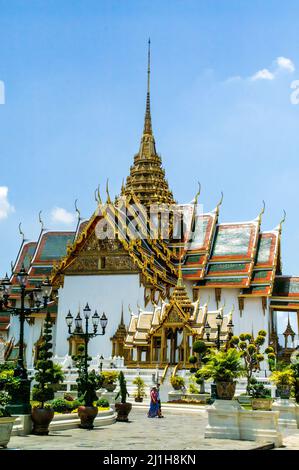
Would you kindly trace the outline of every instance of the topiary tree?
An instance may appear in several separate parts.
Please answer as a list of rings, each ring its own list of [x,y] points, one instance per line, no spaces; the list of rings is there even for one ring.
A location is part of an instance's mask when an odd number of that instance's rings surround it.
[[[33,400],[39,401],[39,408],[45,408],[45,402],[54,399],[54,392],[53,385],[63,380],[63,376],[61,374],[57,375],[57,369],[52,360],[53,353],[52,352],[52,326],[50,314],[47,313],[45,320],[43,335],[43,342],[40,349],[39,358],[36,363],[35,368],[36,372],[34,377],[36,384],[33,386],[32,395]]]
[[[243,360],[245,373],[247,381],[247,386],[246,388],[248,395],[250,391],[250,385],[252,377],[254,372],[260,370],[260,364],[265,358],[265,354],[266,354],[270,362],[269,366],[272,367],[275,356],[274,349],[271,347],[266,348],[264,354],[260,351],[261,346],[265,343],[267,332],[261,329],[255,339],[252,334],[248,333],[242,333],[238,336],[233,336],[230,341],[230,346],[235,348],[239,351],[241,356]]]
[[[126,403],[126,399],[129,394],[127,390],[126,381],[126,380],[122,371],[119,372],[118,378],[120,389],[115,398],[116,400],[120,395],[121,399],[121,403]]]
[[[190,387],[193,389],[193,393],[197,393],[194,391],[196,387],[194,383],[195,381],[199,386],[200,384],[200,393],[205,393],[204,382],[203,378],[198,374],[198,372],[202,366],[202,364],[205,354],[207,351],[207,347],[204,341],[200,340],[196,340],[193,344],[192,351],[194,353],[193,355],[189,357],[189,363],[193,365],[190,369],[190,373],[195,374],[195,378],[191,380],[192,384],[194,385]]]
[[[76,380],[78,388],[78,400],[86,406],[93,406],[93,403],[98,400],[96,390],[102,386],[103,382],[103,378],[101,374],[97,374],[93,369],[91,372],[86,371],[85,354],[85,348],[83,344],[78,347],[78,354],[73,357],[78,373],[78,376]],[[87,361],[89,362],[92,358],[88,355]]]

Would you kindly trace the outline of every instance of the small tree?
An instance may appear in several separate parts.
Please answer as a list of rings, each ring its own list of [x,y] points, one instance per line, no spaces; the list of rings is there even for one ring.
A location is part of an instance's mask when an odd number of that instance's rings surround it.
[[[36,382],[33,388],[32,395],[33,400],[39,401],[40,408],[45,408],[45,402],[54,399],[54,392],[53,385],[63,380],[63,376],[57,374],[57,369],[52,360],[53,353],[52,352],[52,325],[50,315],[51,314],[47,313],[44,326],[43,338],[43,342],[41,346],[38,359],[35,366],[36,372],[34,378]]]
[[[260,363],[265,360],[265,355],[261,353],[260,348],[265,342],[267,332],[261,329],[255,339],[250,333],[243,333],[238,336],[234,336],[231,338],[230,345],[238,350],[243,360],[246,379],[247,379],[247,385],[246,390],[249,395],[251,380],[254,372],[260,370]],[[275,359],[274,349],[271,347],[267,347],[265,352],[272,367],[273,362]]]
[[[193,365],[190,369],[190,374],[195,374],[195,378],[191,380],[192,383],[191,388],[195,394],[196,387],[194,383],[195,381],[200,387],[200,393],[204,393],[205,391],[203,378],[198,374],[198,372],[202,366],[202,364],[205,354],[207,351],[207,347],[204,341],[200,340],[196,340],[193,344],[192,350],[194,354],[189,357],[189,363]]]
[[[136,385],[137,390],[135,395],[137,399],[138,398],[142,398],[145,397],[145,383],[143,379],[139,376],[136,376],[132,383],[135,385]]]
[[[118,377],[120,389],[115,398],[116,399],[118,399],[119,395],[121,398],[121,403],[125,404],[126,403],[126,399],[129,394],[127,390],[126,381],[126,380],[122,371],[121,370],[118,376]]]
[[[103,380],[102,375],[97,374],[94,370],[86,373],[85,366],[85,347],[81,344],[78,348],[78,354],[73,357],[78,373],[78,378],[76,379],[78,390],[78,400],[86,406],[93,406],[93,403],[98,400],[96,390],[102,386]],[[92,357],[88,357],[87,360],[90,361]]]

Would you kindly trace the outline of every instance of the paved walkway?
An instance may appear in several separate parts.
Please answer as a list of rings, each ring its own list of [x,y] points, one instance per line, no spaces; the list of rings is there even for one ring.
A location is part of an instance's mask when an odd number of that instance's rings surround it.
[[[118,422],[113,425],[99,428],[89,431],[78,429],[51,432],[51,436],[43,437],[30,435],[25,437],[13,436],[10,441],[8,448],[14,450],[22,449],[27,450],[41,449],[79,450],[89,449],[110,450],[180,450],[222,449],[245,450],[257,448],[257,444],[253,442],[209,439],[204,439],[204,432],[207,421],[207,413],[200,411],[180,411],[164,408],[165,419],[147,419],[145,408],[133,407],[130,417],[130,423],[124,423]]]

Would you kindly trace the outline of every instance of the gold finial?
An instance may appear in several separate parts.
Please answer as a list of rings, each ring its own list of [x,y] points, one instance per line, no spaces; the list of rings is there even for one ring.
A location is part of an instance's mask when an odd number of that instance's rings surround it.
[[[110,204],[111,203],[111,199],[110,197],[108,183],[109,183],[109,179],[107,178],[106,186],[107,202],[108,203]]]
[[[102,201],[100,193],[100,185],[98,185],[97,191],[97,195],[98,203],[102,205]]]
[[[40,210],[39,213],[39,222],[41,225],[41,231],[45,230],[44,229],[44,224],[41,218],[42,210]]]
[[[148,134],[152,135],[151,115],[150,108],[150,46],[151,42],[149,38],[148,43],[148,58],[147,79],[147,87],[146,108],[145,118],[144,129],[144,134]]]
[[[220,200],[217,205],[216,208],[217,214],[219,211],[219,209],[222,204],[223,200],[223,195],[224,197],[222,190],[221,192],[221,196]]]
[[[78,216],[78,223],[81,219],[81,217],[80,210],[78,208],[77,203],[78,199],[76,199],[75,202],[75,211],[77,212]]]
[[[279,228],[280,232],[282,228],[282,224],[285,222],[286,218],[286,212],[287,211],[283,210],[283,217],[279,224]]]
[[[259,214],[258,219],[260,223],[261,221],[262,215],[264,214],[265,210],[265,202],[264,200],[262,201],[263,205],[261,212]]]
[[[206,307],[208,307],[210,300],[210,295],[209,293],[207,300],[205,304]]]
[[[198,201],[199,195],[200,197],[201,189],[201,184],[202,183],[198,182],[198,190],[195,196],[194,203],[196,205]]]
[[[25,240],[25,236],[24,233],[21,228],[21,221],[19,224],[19,232],[22,237],[22,244]]]
[[[121,191],[121,195],[124,195],[125,190],[124,177],[122,180]]]

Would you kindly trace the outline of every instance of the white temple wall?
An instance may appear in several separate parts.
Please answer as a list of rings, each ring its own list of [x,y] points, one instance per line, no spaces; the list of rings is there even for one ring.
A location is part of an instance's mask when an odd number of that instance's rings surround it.
[[[221,300],[219,303],[218,308],[224,305],[224,315],[228,315],[234,305],[233,319],[234,329],[234,334],[238,335],[247,332],[251,333],[253,331],[256,336],[259,330],[264,329],[269,335],[269,310],[267,307],[264,314],[261,297],[255,298],[244,298],[244,309],[241,316],[240,314],[238,297],[241,289],[227,288],[228,289],[221,288]],[[204,305],[207,301],[209,311],[217,310],[217,303],[215,297],[215,288],[200,288],[199,291],[200,301],[200,305]],[[192,298],[192,289],[193,283],[189,282],[186,282],[186,286],[190,298]]]
[[[32,368],[34,359],[34,348],[36,343],[40,337],[43,326],[44,320],[42,319],[35,318],[34,324],[30,325],[25,320],[24,327],[24,342],[26,347],[24,356],[25,362],[27,368]],[[19,340],[20,324],[19,320],[19,316],[11,315],[10,321],[9,336],[9,340],[14,338],[14,344],[18,344]],[[53,339],[55,336],[55,325],[53,331]],[[54,344],[53,346],[53,352],[54,350]]]
[[[124,306],[124,321],[127,327],[129,325],[130,315],[128,305],[130,305],[134,313],[137,313],[137,302],[142,309],[144,306],[144,288],[140,286],[138,274],[115,274],[111,275],[95,275],[69,276],[65,275],[64,282],[64,287],[59,289],[56,342],[56,349],[55,351],[58,356],[63,356],[69,352],[69,343],[67,340],[69,336],[65,320],[68,310],[70,310],[74,318],[77,314],[79,306],[81,307],[81,317],[83,314],[83,309],[88,302],[93,314],[96,308],[100,317],[104,311],[108,319],[106,334],[92,339],[89,344],[89,353],[91,356],[102,355],[106,358],[111,356],[112,350],[112,343],[110,339],[115,332],[120,322],[121,315],[122,301]],[[92,325],[90,320],[90,330],[92,330]],[[99,333],[102,329],[99,327]]]

